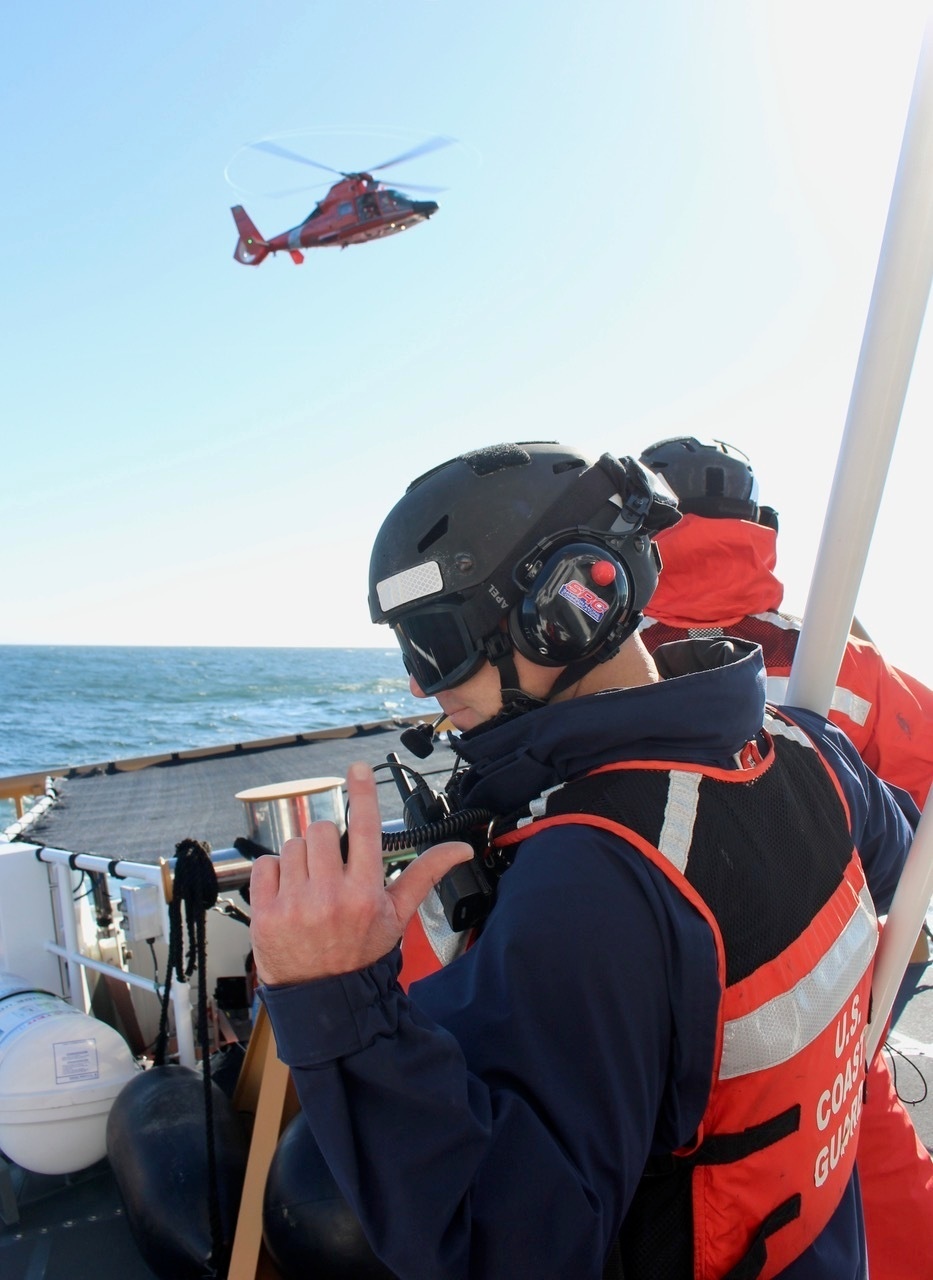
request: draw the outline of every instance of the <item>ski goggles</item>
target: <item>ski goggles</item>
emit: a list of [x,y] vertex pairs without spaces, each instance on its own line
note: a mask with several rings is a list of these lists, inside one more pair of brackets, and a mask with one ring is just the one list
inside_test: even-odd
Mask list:
[[406,669],[426,695],[431,695],[464,682],[474,674],[486,655],[484,642],[472,636],[463,619],[461,608],[438,605],[408,615],[392,624],[399,644]]

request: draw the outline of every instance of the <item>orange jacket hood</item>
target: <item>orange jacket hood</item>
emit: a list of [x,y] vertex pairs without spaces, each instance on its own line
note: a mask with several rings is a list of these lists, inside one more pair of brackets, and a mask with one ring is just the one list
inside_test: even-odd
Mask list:
[[774,573],[777,557],[775,529],[738,519],[715,519],[688,514],[676,525],[660,532],[655,539],[663,562],[659,584],[645,611],[647,616],[676,627],[728,626],[749,615],[779,609],[783,596],[783,586]]

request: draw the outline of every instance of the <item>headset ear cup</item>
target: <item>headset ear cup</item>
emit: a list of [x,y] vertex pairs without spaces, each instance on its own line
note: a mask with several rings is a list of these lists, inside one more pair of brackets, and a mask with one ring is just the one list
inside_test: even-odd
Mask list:
[[571,543],[553,551],[528,583],[523,584],[524,595],[509,613],[509,632],[516,650],[530,660],[542,665],[564,666],[597,653],[611,637],[618,632],[632,612],[633,594],[630,577],[622,562],[602,547],[586,543]]

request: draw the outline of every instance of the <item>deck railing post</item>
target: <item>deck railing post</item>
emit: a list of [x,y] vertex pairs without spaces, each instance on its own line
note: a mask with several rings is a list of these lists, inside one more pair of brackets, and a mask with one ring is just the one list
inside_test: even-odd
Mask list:
[[[184,1066],[196,1067],[196,1055],[190,996],[190,983],[176,981],[171,986],[171,999],[174,1016],[179,1063]],[[206,981],[206,975],[201,974],[199,980]]]
[[[787,694],[788,704],[827,713],[843,654],[901,415],[933,277],[933,26],[928,25],[922,44],[885,230],[841,447]],[[925,813],[917,833],[880,943],[873,994],[870,1040],[876,1049],[933,893],[933,820]]]
[[77,957],[80,953],[75,915],[74,892],[69,865],[57,864],[53,872],[59,908],[59,920],[66,956],[69,984],[69,1002],[85,1014],[90,1013],[90,994],[84,967]]

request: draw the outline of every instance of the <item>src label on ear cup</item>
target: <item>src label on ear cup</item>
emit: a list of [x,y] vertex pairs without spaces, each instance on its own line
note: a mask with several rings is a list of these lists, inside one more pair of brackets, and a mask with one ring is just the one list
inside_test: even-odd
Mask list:
[[609,607],[608,603],[581,583],[575,580],[566,583],[560,587],[559,594],[568,600],[595,621],[600,623]]

